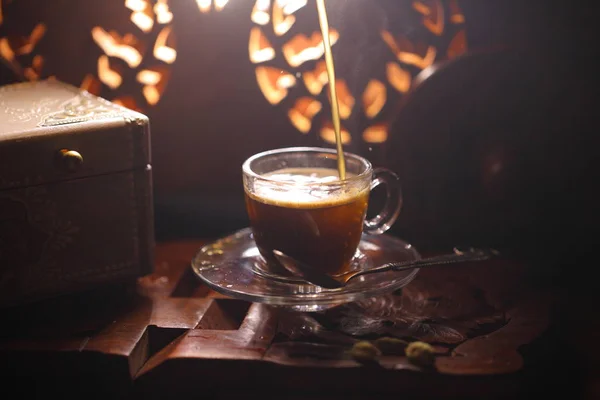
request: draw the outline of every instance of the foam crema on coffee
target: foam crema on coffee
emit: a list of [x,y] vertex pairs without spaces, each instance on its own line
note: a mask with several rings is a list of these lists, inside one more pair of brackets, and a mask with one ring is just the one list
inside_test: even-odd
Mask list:
[[[365,189],[352,184],[334,185],[339,182],[337,170],[328,168],[284,168],[261,176],[267,180],[257,180],[254,184],[253,190],[248,194],[256,200],[264,203],[283,207],[306,208],[314,208],[331,207],[354,201]],[[356,175],[347,173],[346,179],[350,179]]]

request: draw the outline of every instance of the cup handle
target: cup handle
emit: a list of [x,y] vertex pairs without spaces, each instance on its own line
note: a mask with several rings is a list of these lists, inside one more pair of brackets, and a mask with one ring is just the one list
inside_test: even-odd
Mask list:
[[390,170],[385,168],[377,168],[373,170],[373,179],[371,183],[371,190],[383,183],[386,188],[386,200],[382,210],[374,217],[364,221],[364,232],[368,234],[381,234],[388,230],[394,223],[399,216],[403,201],[400,180],[397,174]]

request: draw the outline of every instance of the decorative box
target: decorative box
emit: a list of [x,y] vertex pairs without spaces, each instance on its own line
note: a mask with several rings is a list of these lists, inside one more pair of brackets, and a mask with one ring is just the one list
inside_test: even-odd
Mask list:
[[131,280],[151,272],[153,266],[154,236],[149,120],[146,116],[117,105],[77,88],[55,80],[20,83],[0,87],[0,307],[12,306],[85,290],[100,285]]

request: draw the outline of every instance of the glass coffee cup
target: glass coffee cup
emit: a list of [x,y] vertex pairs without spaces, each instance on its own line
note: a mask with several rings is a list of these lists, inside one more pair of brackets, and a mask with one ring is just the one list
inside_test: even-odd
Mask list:
[[[246,206],[255,243],[266,264],[268,272],[285,277],[291,275],[277,262],[272,250],[278,250],[332,276],[339,275],[354,268],[357,249],[363,234],[380,234],[386,232],[398,218],[402,204],[402,197],[398,176],[390,170],[383,168],[374,169],[369,161],[355,154],[345,153],[346,177],[340,181],[337,168],[338,156],[334,149],[311,147],[291,147],[267,151],[253,155],[244,162],[242,167]],[[367,219],[367,215],[370,193],[376,187],[383,184],[386,189],[386,200],[381,211],[373,218]]]

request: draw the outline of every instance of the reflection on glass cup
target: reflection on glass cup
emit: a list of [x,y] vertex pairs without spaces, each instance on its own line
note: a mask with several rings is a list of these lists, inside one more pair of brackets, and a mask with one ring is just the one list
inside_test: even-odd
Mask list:
[[[256,154],[245,161],[242,168],[247,211],[256,244],[262,256],[266,259],[270,271],[279,274],[288,275],[278,263],[271,252],[275,249],[332,275],[338,275],[350,269],[363,232],[370,234],[380,234],[388,230],[398,217],[402,203],[401,191],[397,175],[389,170],[381,168],[374,169],[369,161],[355,154],[345,153],[346,179],[339,180],[337,165],[337,155],[334,149],[303,147],[293,147],[272,150]],[[387,200],[381,212],[373,218],[366,219],[370,190],[383,183],[387,190]]]

